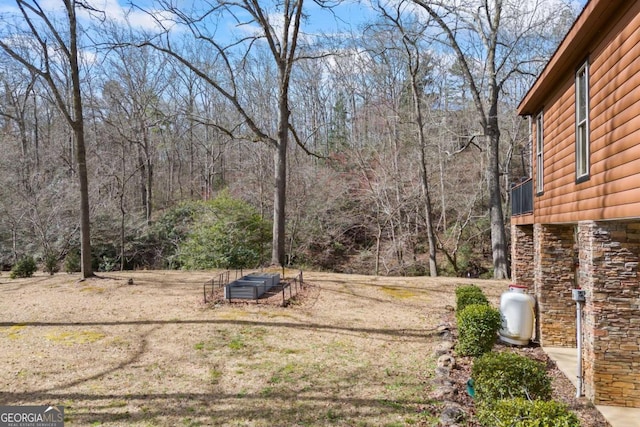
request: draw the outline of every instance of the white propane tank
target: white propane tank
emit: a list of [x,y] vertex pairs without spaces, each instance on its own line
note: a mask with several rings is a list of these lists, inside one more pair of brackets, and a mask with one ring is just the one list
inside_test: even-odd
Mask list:
[[526,287],[515,285],[510,285],[507,292],[502,293],[500,301],[500,310],[502,318],[502,326],[499,335],[500,340],[515,345],[527,345],[532,337],[534,329],[534,297],[525,293]]

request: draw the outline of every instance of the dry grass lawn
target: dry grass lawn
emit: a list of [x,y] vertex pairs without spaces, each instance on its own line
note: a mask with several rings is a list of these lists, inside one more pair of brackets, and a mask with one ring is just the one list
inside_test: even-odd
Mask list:
[[437,403],[428,400],[434,366],[432,351],[438,340],[436,328],[447,313],[446,305],[454,305],[454,288],[457,283],[478,283],[492,299],[507,287],[507,282],[441,278],[394,278],[304,272],[306,282],[313,287],[304,300],[284,308],[262,304],[224,304],[212,307],[202,305],[202,283],[216,275],[212,272],[140,271],[102,274],[102,278],[78,282],[78,276],[63,274],[11,280],[5,272],[0,277],[0,405],[65,405],[66,425],[73,426],[372,426],[436,425]]

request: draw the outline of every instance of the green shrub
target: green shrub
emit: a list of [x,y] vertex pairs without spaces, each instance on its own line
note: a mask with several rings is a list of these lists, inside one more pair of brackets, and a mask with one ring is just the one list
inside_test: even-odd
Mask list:
[[466,306],[474,304],[482,304],[487,305],[489,304],[488,300],[481,289],[475,285],[464,285],[459,287],[455,289],[456,301],[456,310],[459,314]]
[[485,426],[496,427],[579,427],[580,423],[576,415],[567,408],[564,404],[554,401],[529,400],[521,398],[499,400],[490,405],[481,405],[477,413],[478,418],[481,424]]
[[67,255],[65,259],[64,267],[64,271],[70,274],[72,273],[81,272],[81,261],[80,254],[78,250],[71,250]]
[[18,278],[23,278],[32,277],[37,270],[37,266],[35,261],[32,256],[25,256],[16,263],[13,267],[9,276],[13,279]]
[[459,354],[465,356],[479,356],[491,350],[497,339],[497,333],[501,326],[501,316],[498,310],[488,305],[482,304],[471,304],[458,313],[456,315],[459,337],[456,349]]
[[196,217],[200,214],[205,205],[202,201],[183,202],[160,213],[158,218],[148,227],[142,227],[138,230],[131,230],[131,235],[127,237],[124,262],[126,269],[150,268],[155,269],[176,269],[181,267],[178,258],[179,248],[192,228]]
[[50,274],[51,275],[58,272],[59,270],[59,260],[57,255],[51,252],[49,252],[45,254],[44,259],[44,270]]
[[119,255],[118,250],[114,244],[110,242],[94,242],[91,247],[91,263],[93,271],[97,271],[101,272],[108,271],[113,271],[119,268]]
[[179,248],[178,260],[181,266],[186,269],[239,268],[256,267],[267,259],[269,245],[271,238],[271,228],[270,223],[262,218],[259,212],[246,202],[233,198],[226,192],[222,192],[214,199],[204,203],[194,219],[194,225]]
[[472,376],[474,380],[475,394],[479,401],[488,402],[511,398],[524,398],[534,400],[549,400],[551,396],[551,380],[546,371],[545,365],[521,355],[508,352],[494,352],[483,355],[475,361],[472,368]]

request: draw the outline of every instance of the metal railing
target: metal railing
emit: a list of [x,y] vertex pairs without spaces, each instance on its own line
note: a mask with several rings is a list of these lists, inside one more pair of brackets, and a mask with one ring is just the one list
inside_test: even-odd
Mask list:
[[[207,298],[209,296],[213,297],[214,291],[216,288],[221,289],[229,283],[230,275],[230,270],[222,271],[218,276],[211,279],[203,284],[203,288],[204,304],[208,303]],[[211,289],[209,293],[207,293],[207,289]],[[237,277],[237,271],[236,274]]]
[[529,179],[519,184],[513,186],[511,190],[511,212],[512,216],[528,214],[533,212],[533,179],[529,178]]
[[[283,297],[282,307],[286,306],[291,298],[296,295],[302,290],[304,286],[303,277],[303,272],[299,270],[299,274],[295,277],[289,282],[283,283],[282,290],[282,299]],[[286,299],[286,291],[288,288],[289,300]]]

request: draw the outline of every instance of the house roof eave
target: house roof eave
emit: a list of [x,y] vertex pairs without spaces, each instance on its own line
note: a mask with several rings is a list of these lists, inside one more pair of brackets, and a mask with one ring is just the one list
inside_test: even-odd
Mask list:
[[610,26],[614,16],[620,16],[628,7],[630,2],[626,0],[589,0],[580,14],[556,50],[535,82],[522,100],[518,107],[518,114],[522,116],[533,115],[541,109],[546,99],[554,88],[566,79],[569,72],[572,76],[575,69],[581,61],[587,58],[590,51],[590,47],[606,27]]

